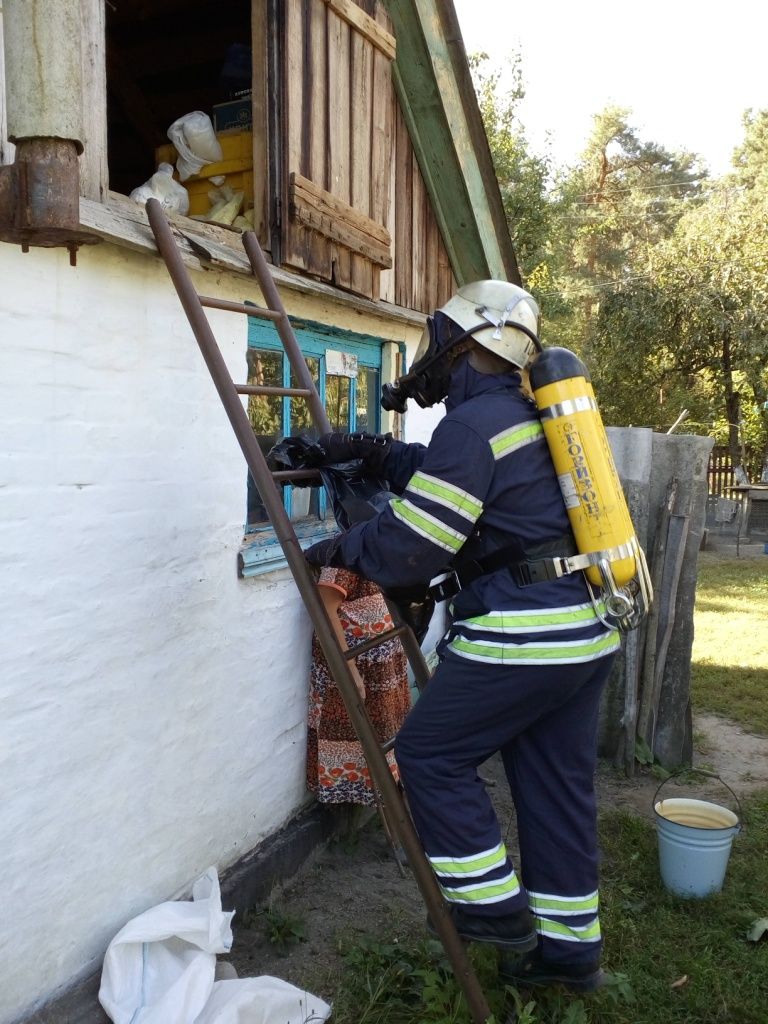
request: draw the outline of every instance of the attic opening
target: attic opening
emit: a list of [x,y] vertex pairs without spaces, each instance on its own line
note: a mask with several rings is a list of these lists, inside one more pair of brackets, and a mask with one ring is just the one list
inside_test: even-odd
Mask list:
[[181,116],[200,109],[213,118],[217,109],[238,99],[250,101],[251,79],[251,0],[161,0],[110,0],[106,7],[108,157],[110,189],[127,195],[154,174],[163,148],[169,146],[168,127]]

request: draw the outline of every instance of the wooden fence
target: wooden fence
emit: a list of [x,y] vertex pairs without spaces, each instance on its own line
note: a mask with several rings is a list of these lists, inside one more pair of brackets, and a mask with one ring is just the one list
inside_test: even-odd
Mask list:
[[[715,445],[711,451],[708,468],[708,492],[711,496],[732,497],[730,489],[735,482],[732,461],[727,446]],[[748,449],[745,454],[745,468],[751,481],[756,481],[760,479],[761,466],[758,454]]]

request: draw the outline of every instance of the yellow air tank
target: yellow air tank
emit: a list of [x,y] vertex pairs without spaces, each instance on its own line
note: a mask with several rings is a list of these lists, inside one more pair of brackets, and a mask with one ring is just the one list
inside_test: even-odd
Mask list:
[[[586,367],[574,353],[562,348],[547,348],[538,355],[530,370],[531,385],[579,553],[590,556],[590,565],[584,571],[591,584],[611,591],[624,587],[645,569],[644,557],[638,543]],[[606,562],[609,567],[612,580],[606,578]]]

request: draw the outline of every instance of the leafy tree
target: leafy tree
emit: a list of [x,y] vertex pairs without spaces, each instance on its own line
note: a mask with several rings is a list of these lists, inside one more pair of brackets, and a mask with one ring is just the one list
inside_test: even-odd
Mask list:
[[559,242],[565,249],[558,261],[564,272],[562,287],[574,310],[575,322],[570,325],[570,333],[580,340],[582,349],[588,357],[592,326],[602,299],[622,283],[649,273],[645,258],[648,249],[671,234],[687,203],[698,194],[704,173],[696,157],[688,153],[674,154],[657,143],[643,141],[630,123],[630,110],[610,105],[593,118],[593,130],[576,166],[563,174],[558,182],[561,210],[566,211]]
[[625,349],[634,380],[668,388],[682,404],[696,403],[700,417],[707,410],[709,431],[718,419],[725,425],[730,453],[735,467],[744,463],[743,424],[745,409],[752,414],[752,433],[761,448],[766,446],[756,411],[764,407],[768,383],[768,188],[736,189],[724,183],[713,189],[704,203],[682,216],[673,235],[647,252],[653,274],[646,280],[632,281],[603,302],[595,344],[605,381],[610,383],[614,411],[633,408],[630,393],[617,379],[615,349]]
[[519,53],[512,53],[507,63],[506,71],[510,77],[510,83],[503,92],[501,71],[488,71],[488,54],[471,55],[469,60],[479,104],[492,155],[510,233],[524,281],[548,260],[548,241],[553,231],[554,210],[548,194],[548,184],[552,168],[549,155],[539,156],[530,152],[524,130],[517,115],[517,107],[525,95],[522,77],[522,65]]

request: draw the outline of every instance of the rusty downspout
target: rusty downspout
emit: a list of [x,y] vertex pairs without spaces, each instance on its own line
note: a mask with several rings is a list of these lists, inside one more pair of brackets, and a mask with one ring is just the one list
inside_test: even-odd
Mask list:
[[68,248],[73,266],[79,245],[97,243],[100,238],[80,229],[79,208],[79,155],[82,151],[82,84],[79,0],[3,0],[3,34],[9,139],[16,144],[15,163],[0,168],[0,240],[21,245],[24,253],[32,246]]

